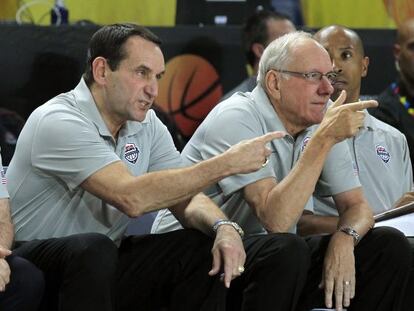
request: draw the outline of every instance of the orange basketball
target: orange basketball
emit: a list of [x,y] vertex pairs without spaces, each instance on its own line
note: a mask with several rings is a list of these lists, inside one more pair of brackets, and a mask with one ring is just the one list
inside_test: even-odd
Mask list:
[[209,62],[200,56],[189,54],[184,54],[175,57],[168,61],[166,65],[166,73],[160,81],[159,90],[159,94],[156,100],[156,105],[169,114],[178,129],[184,137],[189,138],[209,112],[219,101],[223,94],[222,88],[217,71]]

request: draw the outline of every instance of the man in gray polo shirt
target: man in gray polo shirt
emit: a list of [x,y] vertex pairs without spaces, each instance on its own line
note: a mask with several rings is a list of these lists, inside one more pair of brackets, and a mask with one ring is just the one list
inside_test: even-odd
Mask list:
[[[275,130],[282,130],[288,133],[283,139],[271,143],[272,153],[265,169],[250,174],[231,176],[220,181],[207,192],[223,209],[232,220],[236,220],[249,233],[270,233],[285,232],[293,229],[305,207],[312,208],[312,195],[316,186],[321,192],[333,194],[340,209],[339,227],[332,236],[316,237],[307,240],[311,253],[311,266],[300,303],[299,310],[307,310],[325,305],[330,308],[335,305],[337,310],[349,306],[351,310],[391,310],[400,300],[400,287],[405,281],[410,258],[408,242],[400,232],[390,228],[385,228],[370,230],[373,224],[372,213],[364,197],[358,180],[353,172],[351,159],[346,144],[339,142],[356,134],[364,119],[363,109],[377,105],[372,101],[342,105],[346,94],[342,94],[335,103],[326,109],[326,105],[333,90],[332,83],[336,78],[328,53],[308,33],[294,32],[275,40],[264,51],[259,66],[258,85],[252,93],[236,94],[215,107],[193,136],[182,153],[191,164],[210,158],[242,140]],[[175,229],[180,226],[168,212],[161,211],[153,226],[153,231],[160,232]],[[243,283],[249,275],[245,273],[236,283]],[[307,130],[310,125],[321,123],[317,129]],[[339,183],[332,177],[336,174],[341,176]],[[343,159],[335,158],[339,154]]]
[[[32,261],[44,272],[46,283],[44,306],[51,310],[89,310],[110,311],[116,307],[122,310],[154,310],[165,306],[170,310],[210,310],[222,302],[214,294],[230,286],[230,282],[244,271],[246,257],[241,238],[243,234],[236,223],[228,221],[219,208],[199,191],[220,179],[236,173],[247,173],[260,169],[271,151],[265,146],[269,141],[281,137],[282,133],[273,133],[240,143],[221,155],[193,166],[182,168],[181,159],[166,128],[150,109],[158,90],[158,82],[165,69],[159,39],[146,28],[131,24],[116,24],[103,27],[95,33],[90,42],[87,67],[83,78],[74,90],[57,96],[34,111],[27,121],[20,135],[15,154],[7,171],[13,219],[16,226],[16,253]],[[163,235],[122,238],[130,217],[137,217],[147,212],[169,207],[185,227],[199,230],[188,229]],[[265,287],[275,278],[271,273],[268,279],[252,279],[250,302],[260,300]],[[275,243],[270,240],[256,253],[271,258],[277,256],[277,251],[270,249]],[[304,269],[284,267],[297,277],[296,272]]]
[[[367,200],[375,214],[381,213],[409,200],[413,201],[412,191],[413,183],[412,168],[408,146],[406,138],[401,132],[389,125],[375,118],[365,111],[365,117],[364,126],[355,137],[347,139],[347,144],[351,152],[354,169],[360,180]],[[331,98],[334,99],[338,97],[342,90],[346,90],[347,94],[346,102],[353,102],[360,99],[361,79],[367,75],[369,60],[365,54],[363,44],[357,33],[350,29],[337,25],[333,25],[322,28],[315,35],[315,39],[323,45],[330,55],[334,69],[338,75]],[[336,230],[338,219],[338,212],[332,197],[316,194],[314,198],[314,214],[310,213],[304,214],[299,222],[299,228],[300,234],[309,235],[324,233],[331,233]],[[412,293],[414,289],[414,276],[412,271],[403,309],[408,311],[414,309],[414,299]],[[409,238],[411,244],[414,244],[413,239]],[[414,263],[410,269],[414,272]]]

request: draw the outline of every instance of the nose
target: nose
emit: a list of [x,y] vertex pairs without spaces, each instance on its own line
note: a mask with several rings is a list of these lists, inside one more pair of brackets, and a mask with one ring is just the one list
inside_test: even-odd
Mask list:
[[319,90],[319,94],[322,95],[329,95],[329,96],[333,93],[334,89],[334,88],[331,83],[326,76],[323,76],[320,85]]
[[145,87],[145,92],[148,93],[146,94],[152,98],[150,99],[156,98],[158,95],[158,80],[154,79],[150,80]]
[[334,59],[332,59],[333,71],[337,73],[338,74],[342,72],[342,69],[339,62]]

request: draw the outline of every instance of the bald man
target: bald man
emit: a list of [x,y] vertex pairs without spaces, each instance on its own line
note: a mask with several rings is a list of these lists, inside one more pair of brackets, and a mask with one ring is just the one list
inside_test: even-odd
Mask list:
[[398,74],[396,80],[392,83],[380,94],[378,99],[379,105],[377,110],[370,112],[377,118],[397,128],[406,136],[410,152],[411,162],[413,162],[414,156],[414,17],[403,22],[398,29],[396,42],[393,47],[393,51],[395,59],[395,63]]
[[[402,203],[400,199],[404,194],[412,189],[412,171],[407,142],[404,135],[393,127],[378,120],[365,111],[365,117],[364,126],[357,135],[346,140],[351,153],[355,172],[359,177],[366,198],[375,215]],[[361,80],[367,75],[369,59],[365,54],[361,39],[353,30],[337,25],[324,27],[314,35],[315,39],[325,47],[331,58],[334,71],[338,74],[331,99],[335,100],[344,89],[347,93],[345,103],[355,102],[359,100],[360,94]],[[314,195],[314,215],[308,212],[302,216],[299,222],[299,232],[303,235],[309,235],[335,232],[338,224],[338,212],[333,199],[329,196]],[[412,310],[413,304],[406,302],[407,310]],[[408,199],[411,193],[407,193],[403,199]]]

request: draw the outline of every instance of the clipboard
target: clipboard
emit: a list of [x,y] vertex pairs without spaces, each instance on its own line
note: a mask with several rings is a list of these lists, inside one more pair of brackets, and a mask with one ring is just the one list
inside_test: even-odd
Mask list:
[[398,217],[404,215],[409,214],[414,212],[414,202],[410,202],[410,203],[404,205],[396,208],[394,208],[378,214],[374,216],[375,223],[381,221]]

